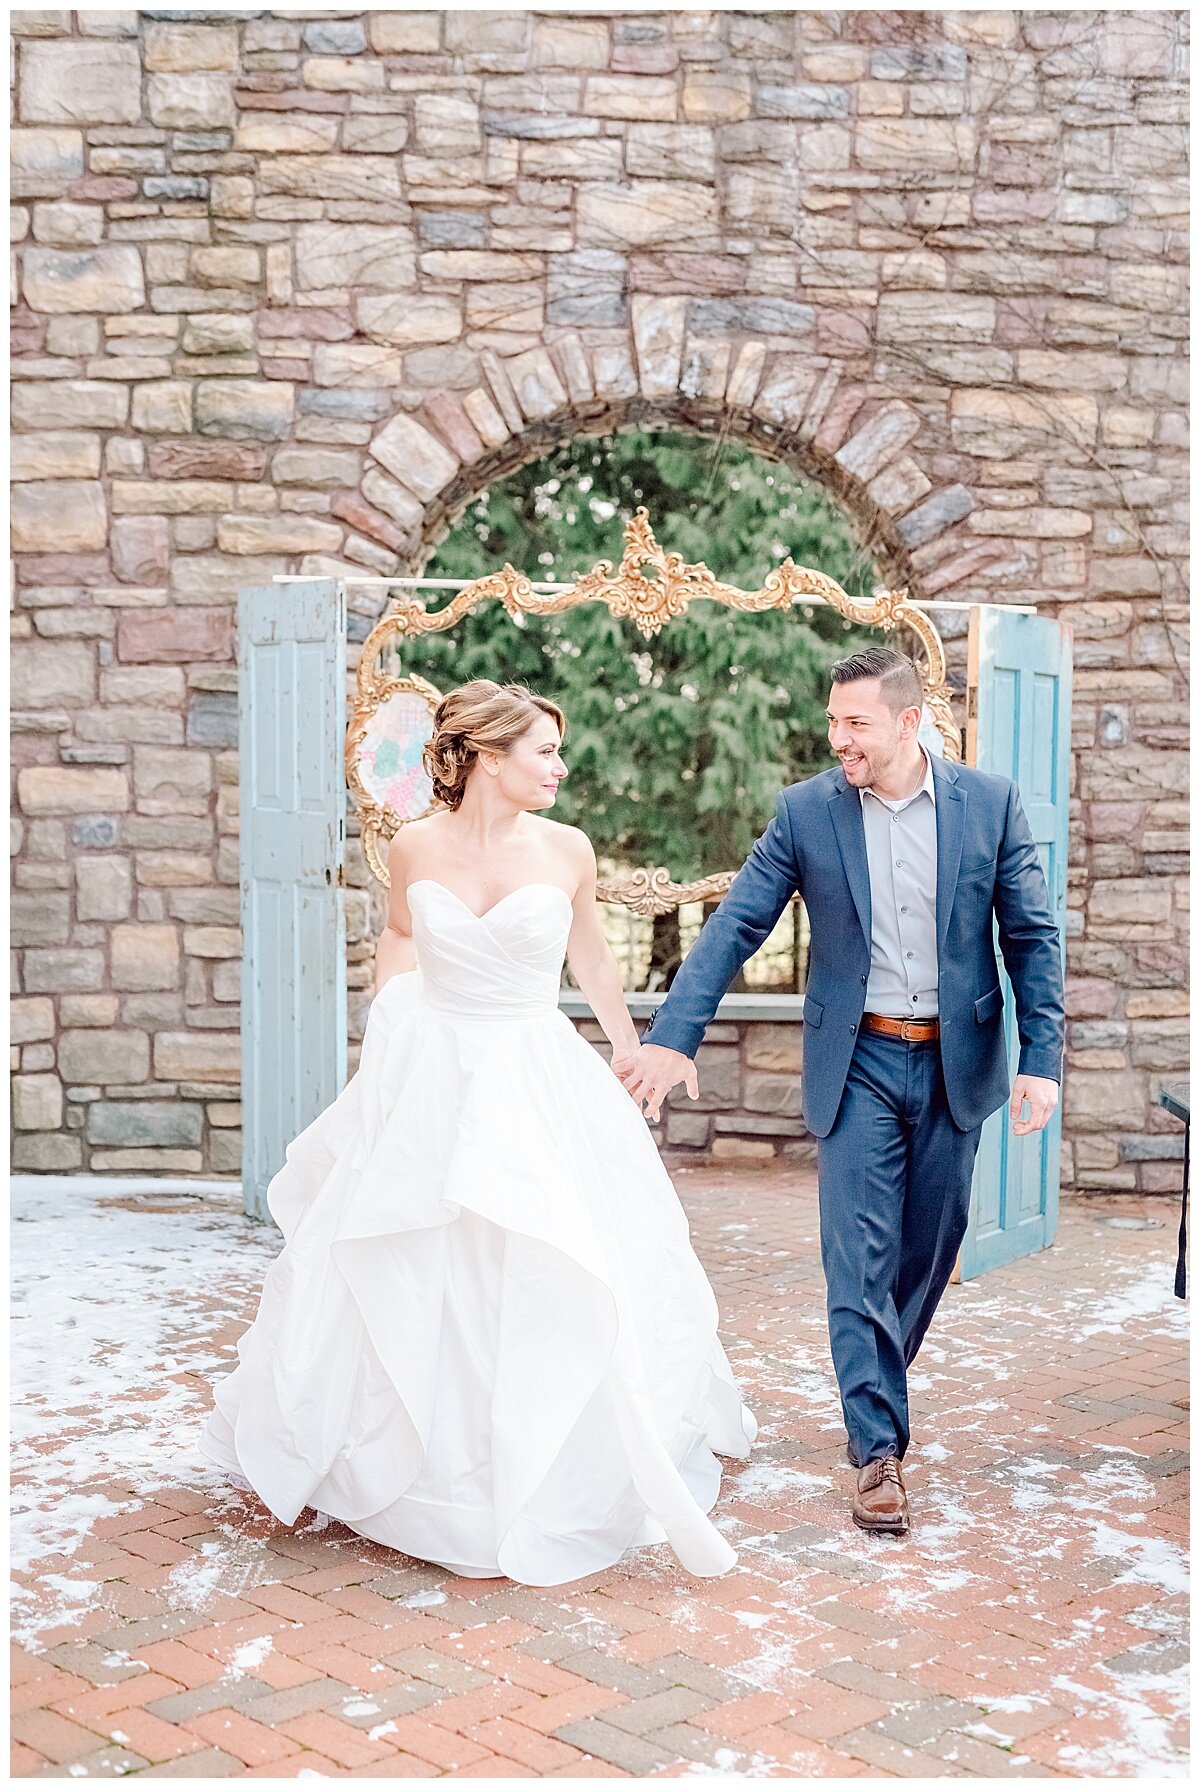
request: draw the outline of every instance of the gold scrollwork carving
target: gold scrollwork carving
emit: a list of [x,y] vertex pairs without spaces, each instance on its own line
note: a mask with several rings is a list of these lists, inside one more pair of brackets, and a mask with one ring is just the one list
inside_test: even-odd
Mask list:
[[[387,884],[385,845],[403,820],[374,803],[357,772],[357,751],[367,719],[395,689],[421,687],[433,706],[440,693],[420,678],[385,675],[382,661],[404,638],[448,630],[480,603],[499,600],[510,615],[553,616],[590,601],[603,601],[613,616],[630,620],[646,640],[652,639],[667,623],[683,616],[695,600],[712,600],[745,614],[784,610],[813,599],[826,603],[852,622],[889,631],[902,626],[914,635],[925,660],[923,679],[926,702],[950,760],[961,759],[961,736],[953,718],[943,643],[931,616],[908,600],[908,590],[875,589],[870,600],[854,598],[828,574],[795,565],[790,557],[769,573],[759,591],[746,591],[718,580],[705,564],[684,562],[681,554],[664,550],[654,535],[647,510],[640,506],[623,530],[624,550],[618,566],[603,560],[565,589],[539,593],[530,578],[509,564],[464,586],[441,608],[430,610],[410,599],[399,598],[363,643],[357,674],[357,694],[346,746],[347,775],[362,816],[365,855],[375,876]],[[643,915],[663,914],[687,902],[717,898],[730,885],[732,871],[681,884],[671,882],[666,869],[638,869],[628,878],[600,883],[599,898]]]

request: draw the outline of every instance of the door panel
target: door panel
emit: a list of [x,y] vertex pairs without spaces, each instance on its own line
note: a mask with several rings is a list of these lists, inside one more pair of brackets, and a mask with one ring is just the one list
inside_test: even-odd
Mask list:
[[[1065,963],[1065,940],[1070,752],[1071,642],[1069,628],[1053,619],[978,608],[970,614],[967,763],[1016,779],[1060,925],[1060,943]],[[996,1265],[1050,1245],[1057,1228],[1061,1134],[1061,1103],[1044,1132],[1021,1138],[1013,1136],[1006,1105],[984,1124],[974,1179],[970,1222],[958,1265],[962,1279],[970,1279]],[[1011,1078],[1016,1075],[1019,1049],[1013,993],[1001,957],[997,929],[995,939],[998,970],[1005,997],[1004,1020]]]
[[283,1161],[286,1146],[340,1091],[346,1072],[345,918],[341,876],[344,842],[345,787],[342,763],[345,696],[345,605],[340,584],[318,581],[242,591],[239,598],[240,868],[243,939],[242,1007],[243,1201],[248,1214],[267,1219],[266,1186]]

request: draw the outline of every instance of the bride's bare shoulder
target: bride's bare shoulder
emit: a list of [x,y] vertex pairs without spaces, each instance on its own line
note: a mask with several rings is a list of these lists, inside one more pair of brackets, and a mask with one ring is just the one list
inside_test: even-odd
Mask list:
[[541,829],[547,846],[556,853],[565,866],[579,871],[595,865],[595,851],[588,834],[581,828],[565,823],[535,815],[530,815]]
[[424,843],[438,836],[445,816],[440,813],[435,813],[402,824],[389,843],[388,852],[389,871],[394,873],[397,868],[402,870],[411,864]]

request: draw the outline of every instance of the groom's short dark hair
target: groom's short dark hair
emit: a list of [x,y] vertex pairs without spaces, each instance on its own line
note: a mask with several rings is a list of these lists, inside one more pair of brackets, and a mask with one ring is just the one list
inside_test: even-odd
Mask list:
[[892,713],[897,715],[909,707],[923,707],[924,695],[920,677],[912,660],[894,648],[879,646],[871,646],[837,662],[831,667],[831,679],[836,685],[867,679],[878,679],[882,698]]

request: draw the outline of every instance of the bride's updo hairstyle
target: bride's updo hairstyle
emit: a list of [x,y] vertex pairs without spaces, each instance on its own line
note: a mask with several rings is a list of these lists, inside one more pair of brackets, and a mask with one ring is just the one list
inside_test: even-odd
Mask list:
[[435,798],[453,811],[462,803],[468,776],[481,750],[506,753],[528,729],[539,712],[549,715],[557,724],[561,741],[566,729],[565,715],[553,701],[535,694],[520,684],[500,685],[488,679],[475,679],[449,692],[438,705],[434,718],[434,731],[423,752],[423,764],[432,781]]

